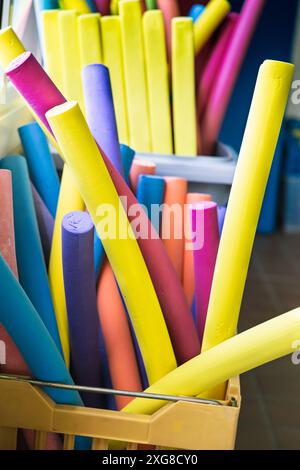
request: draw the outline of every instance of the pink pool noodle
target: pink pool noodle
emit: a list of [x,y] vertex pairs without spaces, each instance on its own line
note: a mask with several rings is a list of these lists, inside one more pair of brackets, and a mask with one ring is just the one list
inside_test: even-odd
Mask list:
[[228,45],[229,44],[236,26],[239,15],[236,13],[229,13],[229,14],[221,27],[217,41],[204,68],[200,77],[197,96],[198,106],[197,112],[199,116],[201,116],[205,108],[206,103],[214,86],[214,82],[222,66],[224,56],[225,56]]
[[[160,239],[138,238],[137,240],[145,261],[160,303],[173,346],[178,364],[182,364],[199,353],[200,347],[198,335],[181,285]],[[10,64],[6,72],[16,88],[53,135],[45,116],[46,112],[53,107],[66,101],[41,66],[36,60],[31,53],[24,53]],[[104,161],[119,195],[127,198],[127,214],[130,207],[138,203],[134,195],[123,178],[113,166],[103,151],[99,148]],[[148,224],[148,233],[152,233],[152,226],[146,214],[141,209],[141,223]],[[33,86],[34,82],[32,77],[43,83],[43,93],[40,93],[41,85]],[[135,216],[129,216],[129,221],[133,220]],[[30,62],[31,67],[28,67],[27,61]]]
[[110,0],[93,0],[95,6],[98,12],[102,15],[109,15],[110,11]]
[[192,219],[192,228],[193,234],[197,234],[195,239],[197,242],[194,246],[195,289],[196,299],[196,315],[199,337],[201,343],[203,337],[210,294],[219,243],[219,233],[217,209],[217,204],[213,202],[203,202],[193,206],[191,211]]
[[213,155],[215,147],[226,111],[235,84],[242,64],[257,23],[264,7],[265,0],[245,0],[245,2],[238,20],[220,70],[214,82],[214,84],[201,126],[203,138],[203,146],[205,154]]
[[163,15],[165,28],[166,40],[167,51],[169,59],[171,58],[171,47],[172,29],[171,27],[172,19],[176,17],[180,16],[180,13],[177,0],[157,0],[157,7],[161,10]]

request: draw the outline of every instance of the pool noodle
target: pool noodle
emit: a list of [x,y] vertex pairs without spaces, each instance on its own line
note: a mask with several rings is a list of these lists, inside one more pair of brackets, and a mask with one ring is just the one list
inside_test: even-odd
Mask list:
[[163,18],[162,11],[155,10],[146,12],[143,17],[143,24],[144,40],[146,63],[146,70],[148,91],[150,122],[152,149],[153,153],[169,155],[173,154],[172,131],[170,104],[170,98],[168,68]]
[[124,173],[124,177],[125,181],[129,184],[129,177],[132,165],[135,155],[135,151],[128,146],[124,144],[120,144],[120,148],[122,164],[123,169]]
[[[200,346],[196,331],[181,285],[160,239],[151,240],[139,238],[138,242],[160,302],[175,351],[178,364],[185,362],[198,353]],[[31,108],[40,113],[45,112],[50,95],[53,104],[55,100],[60,103],[62,95],[55,87],[40,65],[35,60],[36,76],[40,75],[39,82],[44,81],[45,91],[47,81],[48,93],[35,95],[35,90],[40,91],[38,87],[31,88],[32,94],[28,93],[28,89],[23,89],[22,85],[26,84],[27,60],[33,58],[26,55],[11,64],[10,69],[16,67],[18,80],[14,79],[15,73],[10,74],[14,80],[18,91],[22,90],[23,94]],[[59,294],[58,298],[62,312],[57,318],[60,333],[67,334],[66,312],[62,276],[62,264],[54,262],[61,259],[60,238],[54,237],[55,247],[52,248],[54,265],[53,274],[50,278],[50,287],[52,284],[52,294],[55,307],[57,307],[57,298],[54,294]],[[119,173],[102,151],[102,157],[115,185],[119,195],[127,198],[128,208],[138,203],[136,199],[126,183]],[[69,183],[63,181],[67,176],[67,168],[65,166],[61,188],[61,199],[68,202],[62,209],[59,217],[60,205],[59,203],[56,226],[59,234],[61,221],[64,214],[73,210],[78,196],[78,202],[83,201],[78,195],[75,199],[68,189],[69,184],[73,183],[68,175]],[[141,217],[144,224],[148,224],[148,233],[152,230],[150,221],[142,211]],[[47,132],[54,138],[44,114],[39,117],[45,121]],[[160,265],[155,261],[160,258]],[[69,346],[66,340],[63,345]],[[49,275],[51,274],[51,258]],[[59,309],[55,308],[56,314]],[[168,289],[164,288],[167,284]]]
[[12,171],[13,194],[15,237],[17,261],[20,283],[36,309],[58,348],[61,352],[61,346],[53,307],[42,249],[34,207],[28,172],[26,161],[23,157],[17,156],[12,156],[1,159],[0,163],[0,167]]
[[44,66],[47,72],[52,80],[59,89],[61,89],[63,85],[62,68],[62,60],[60,52],[61,48],[61,44],[60,39],[58,32],[59,18],[60,13],[59,10],[46,10],[40,13],[41,23],[43,42],[43,52]]
[[[71,102],[57,107],[47,112],[46,116],[58,141],[76,184],[84,199],[100,237],[122,293],[133,322],[134,328],[138,338],[150,383],[154,382],[157,377],[161,377],[176,366],[176,362],[168,332],[156,294],[143,258],[124,209],[120,204],[119,197],[99,150],[91,134],[77,103]],[[100,203],[114,207],[117,221],[117,230],[121,227],[127,235],[123,239],[117,232],[117,237],[103,237],[99,207]],[[72,129],[72,139],[68,138]],[[141,318],[140,308],[144,310]],[[83,152],[85,156],[84,161],[82,157]]]
[[207,5],[204,11],[197,20],[194,24],[194,34],[195,50],[195,54],[199,54],[203,47],[214,32],[224,19],[230,10],[230,3],[226,0],[211,0]]
[[94,0],[86,0],[86,4],[87,3],[89,8],[92,13],[97,13],[97,8],[96,8]]
[[58,7],[58,1],[56,0],[34,0],[34,5],[36,20],[37,21],[38,33],[42,50],[42,55],[44,58],[44,53],[43,34],[43,30],[41,14],[42,11],[47,10],[57,9]]
[[18,269],[17,265],[15,243],[14,220],[13,198],[12,191],[12,176],[10,170],[0,169],[0,207],[1,211],[0,216],[0,252],[15,276],[18,280]]
[[140,175],[155,175],[156,171],[156,165],[152,162],[137,158],[135,158],[132,163],[132,164],[129,177],[130,185],[134,193],[136,194],[137,189],[138,185],[138,182]]
[[173,18],[180,16],[179,6],[177,0],[157,0],[157,6],[162,12],[164,19],[165,32],[167,52],[169,60],[171,60],[172,42],[172,28],[171,24]]
[[60,183],[53,159],[49,149],[48,143],[45,135],[39,125],[35,122],[23,126],[18,129],[19,134],[27,163],[31,179],[36,188],[52,216],[55,217],[60,187]]
[[93,0],[96,8],[99,13],[101,13],[101,15],[109,15],[110,0]]
[[192,207],[191,213],[192,221],[192,230],[196,237],[199,237],[199,245],[193,250],[194,260],[195,281],[196,303],[196,310],[197,324],[200,341],[202,341],[205,325],[210,294],[211,289],[219,243],[219,232],[217,212],[217,205],[213,202],[202,202]]
[[38,192],[32,184],[31,186],[32,192],[35,209],[39,230],[43,251],[46,267],[48,268],[49,264],[51,248],[54,228],[54,220],[52,216],[41,198]]
[[[107,67],[101,64],[91,64],[83,69],[82,74],[84,95],[86,114],[86,118],[89,126],[97,143],[110,158],[116,169],[123,175],[123,170],[120,147],[118,139],[118,134],[112,92],[111,88],[109,71]],[[95,237],[94,258],[96,278],[98,277],[104,257],[104,248],[96,232]]]
[[205,6],[203,5],[197,4],[193,4],[188,13],[188,16],[192,18],[193,22],[197,21],[197,20],[200,16],[205,10]]
[[172,21],[172,92],[173,114],[174,142],[175,155],[186,156],[197,156],[197,137],[196,114],[195,77],[194,42],[193,41],[193,26],[191,18],[174,18]]
[[[97,310],[96,294],[94,278],[93,246],[94,238],[94,229],[92,221],[88,213],[76,211],[68,214],[62,220],[62,252],[64,283],[68,317],[72,376],[76,384],[94,387],[100,387],[101,369],[99,347],[99,337],[98,332],[100,327]],[[101,395],[82,392],[81,396],[86,406],[99,408],[103,406]]]
[[88,5],[86,0],[59,0],[60,7],[63,9],[70,10],[74,10],[79,14],[83,14],[90,13],[90,9]]
[[[0,309],[0,320],[15,342],[31,371],[33,376],[41,380],[63,383],[73,385],[73,381],[64,363],[63,359],[54,342],[41,319],[24,291],[17,281],[1,256],[0,257],[0,275],[1,279],[0,288],[0,296],[2,300],[3,308]],[[82,406],[82,402],[77,391],[69,391],[50,388],[45,388],[46,393],[57,403],[74,405],[75,406]]]
[[[7,170],[0,170],[0,252],[16,279],[18,280],[18,274],[16,258],[15,243],[13,209],[12,184],[11,172]],[[4,342],[6,353],[6,359],[5,364],[0,364],[0,369],[2,373],[20,374],[25,375],[30,375],[29,369],[12,339],[7,332],[2,324],[0,324],[0,340]]]
[[148,218],[150,219],[155,230],[158,235],[160,234],[161,222],[161,212],[156,213],[152,213],[151,209],[154,204],[158,210],[164,201],[165,185],[165,181],[163,177],[148,175],[141,175],[139,178],[137,192],[137,199],[140,204],[144,205],[147,210]]
[[97,143],[110,159],[112,163],[122,176],[123,172],[116,119],[110,80],[110,74],[108,69],[105,65],[99,64],[93,64],[84,68],[82,72],[85,105],[87,122]]
[[[289,94],[294,69],[293,65],[287,63],[274,61],[265,61],[260,68],[250,110],[229,199],[228,206],[217,258],[202,346],[202,350],[205,351],[234,335],[236,331],[242,297],[258,220],[265,190]],[[224,387],[215,393],[221,397],[224,391]]]
[[[126,314],[112,270],[108,261],[103,268],[99,281],[97,299],[99,316],[103,333],[106,349],[108,356],[113,388],[131,391],[141,391],[142,389],[139,373],[130,331],[127,320]],[[119,410],[128,404],[133,398],[128,397],[116,396],[117,406]]]
[[[211,349],[201,354],[175,370],[145,391],[153,393],[193,396],[201,394],[205,390],[216,386],[224,381],[291,353],[295,350],[293,344],[299,339],[300,331],[300,309],[296,309],[252,328],[227,340]],[[152,414],[167,403],[163,401],[137,398],[125,407],[122,411],[130,413]]]
[[205,141],[205,150],[206,154],[212,154],[215,146],[229,101],[243,61],[256,26],[265,4],[265,0],[245,0],[241,13],[225,55],[223,59],[222,66],[215,80],[203,120],[202,127],[203,134]]
[[4,70],[10,62],[25,51],[25,49],[22,43],[16,35],[13,30],[11,26],[0,30],[0,49],[1,53],[0,64]]
[[191,243],[191,235],[192,237],[191,228],[191,208],[192,204],[199,203],[205,201],[209,201],[213,198],[209,194],[193,193],[188,193],[186,199],[185,203],[184,222],[184,230],[185,240],[183,262],[183,274],[182,279],[184,290],[189,306],[193,305],[192,304],[195,291],[194,265],[193,250],[189,249],[186,245],[187,243]]
[[[101,29],[103,53],[103,62],[109,69],[116,116],[119,139],[121,143],[130,145],[127,104],[125,84],[124,69],[122,45],[121,32],[121,24],[119,16],[109,16],[101,18]],[[115,44],[112,49],[111,44]]]
[[[187,180],[177,177],[165,177],[165,188],[164,205],[167,206],[163,209],[162,218],[162,228],[161,230],[163,243],[167,253],[171,260],[180,281],[182,278],[184,243],[184,209],[187,192]],[[178,227],[179,232],[177,236],[176,232],[177,230],[177,225],[175,224],[175,220],[179,220],[180,224]],[[175,212],[172,217],[172,205],[177,205]],[[180,221],[177,216],[177,207],[179,211]]]
[[148,10],[152,10],[157,9],[157,4],[156,0],[145,0],[145,3]]
[[81,70],[86,66],[92,64],[101,63],[102,61],[101,31],[100,28],[100,14],[96,13],[89,13],[91,14],[80,15],[77,19],[78,25],[79,50],[80,54]]
[[81,70],[80,57],[78,33],[77,16],[76,12],[72,10],[67,10],[60,12],[59,17],[57,34],[59,35],[61,47],[62,73],[62,89],[64,94],[68,100],[76,100],[78,101],[83,112],[84,112],[84,108],[83,91],[81,77]]
[[198,116],[201,116],[205,109],[206,104],[209,99],[210,94],[213,89],[215,80],[217,79],[222,63],[235,28],[239,17],[238,13],[229,13],[222,26],[216,43],[208,59],[200,77],[199,82],[197,96],[198,110]]
[[130,140],[130,144],[136,151],[147,152],[151,152],[151,140],[148,102],[145,63],[142,24],[142,14],[140,0],[125,0],[120,3],[121,34],[123,50],[125,81]]
[[221,237],[223,229],[225,219],[227,208],[224,206],[218,206],[218,219],[219,231],[220,237]]
[[75,210],[84,210],[85,206],[81,196],[74,183],[74,180],[67,165],[65,165],[63,171],[61,183],[61,187],[58,204],[54,228],[49,265],[49,281],[54,307],[65,359],[67,366],[69,366],[70,362],[69,336],[66,303],[63,278],[62,255],[61,228],[63,217],[68,213]]

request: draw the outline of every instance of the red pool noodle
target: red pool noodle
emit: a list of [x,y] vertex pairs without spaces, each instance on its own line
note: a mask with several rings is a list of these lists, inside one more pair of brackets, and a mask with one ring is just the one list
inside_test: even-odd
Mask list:
[[[131,335],[124,306],[110,265],[106,262],[100,276],[98,287],[97,296],[98,312],[104,339],[108,360],[111,378],[114,389],[122,389],[130,391],[141,391],[142,387],[136,358]],[[115,396],[117,407],[120,410],[128,404],[132,399],[131,397],[119,396]]]
[[222,66],[214,82],[213,88],[207,106],[201,126],[203,139],[204,153],[210,155],[214,154],[216,144],[229,101],[242,64],[257,23],[265,4],[265,0],[245,0],[243,7],[222,64]]
[[162,12],[164,20],[166,38],[166,42],[168,57],[170,61],[171,55],[171,40],[172,32],[171,23],[173,18],[176,17],[180,16],[180,13],[177,0],[157,0],[157,6]]
[[[192,319],[182,287],[174,269],[167,255],[161,239],[146,239],[138,238],[137,240],[145,261],[160,303],[173,346],[178,364],[182,364],[198,354],[200,350],[200,344],[196,329]],[[34,57],[31,53],[24,53],[9,65],[5,72],[20,93],[43,122],[49,131],[53,134],[44,114],[53,107],[66,101]],[[129,206],[139,204],[125,181],[114,167],[101,149],[99,148],[104,161],[119,195],[127,198],[127,214]],[[152,232],[152,226],[146,214],[141,209],[141,220],[148,228],[148,233]],[[35,86],[35,81],[42,82]],[[129,216],[130,222],[135,217]],[[25,63],[29,60],[29,66]]]
[[206,103],[214,86],[214,81],[217,76],[222,65],[223,59],[226,53],[227,48],[229,44],[236,26],[239,15],[236,13],[230,13],[225,19],[220,31],[215,45],[200,77],[197,96],[198,108],[197,107],[198,116],[201,116],[204,111]]
[[98,12],[102,15],[109,15],[110,11],[110,0],[93,0],[93,1]]

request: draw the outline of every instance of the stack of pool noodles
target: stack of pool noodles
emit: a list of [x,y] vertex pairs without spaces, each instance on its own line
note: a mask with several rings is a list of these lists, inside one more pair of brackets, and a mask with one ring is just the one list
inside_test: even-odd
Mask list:
[[[0,241],[0,293],[3,306],[0,312],[0,339],[6,341],[10,358],[5,372],[27,374],[42,380],[82,385],[110,387],[138,392],[146,388],[148,392],[224,399],[227,379],[289,353],[300,332],[300,309],[292,311],[236,336],[240,307],[259,213],[290,89],[293,71],[292,64],[273,61],[264,61],[259,72],[227,210],[217,206],[209,194],[190,194],[186,179],[157,176],[155,165],[134,158],[134,151],[123,142],[120,146],[119,128],[110,70],[102,63],[85,63],[79,82],[71,83],[75,56],[69,57],[62,74],[62,88],[71,101],[67,101],[58,87],[60,70],[51,65],[49,47],[45,39],[44,47],[48,54],[47,68],[52,80],[31,53],[26,50],[12,28],[0,31],[0,63],[10,81],[27,103],[36,121],[19,129],[24,155],[7,156],[0,161],[0,218],[2,227]],[[117,396],[108,400],[98,395],[45,388],[55,402],[81,406],[104,407],[134,413],[153,413],[166,403],[158,400],[133,399]],[[131,36],[135,21],[136,0],[127,0],[120,4],[121,36]],[[65,11],[59,19],[63,35],[77,25],[72,11]],[[55,146],[64,163],[61,181],[54,166],[48,142]],[[129,69],[124,81],[130,97],[139,84]],[[146,143],[153,134],[144,129],[145,134],[136,133],[137,138]],[[174,206],[178,212],[175,220],[181,228],[180,237],[169,209]],[[208,41],[194,27],[195,44]],[[142,102],[127,104],[129,117]],[[84,440],[77,443],[79,448],[90,444]],[[128,50],[128,59],[133,60],[132,50]],[[172,23],[175,31],[181,19]],[[77,19],[84,22],[84,14]]]

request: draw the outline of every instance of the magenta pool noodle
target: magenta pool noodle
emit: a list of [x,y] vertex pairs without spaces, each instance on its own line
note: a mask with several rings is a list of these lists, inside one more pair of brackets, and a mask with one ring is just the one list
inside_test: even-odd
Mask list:
[[199,246],[195,247],[193,251],[194,258],[195,280],[196,312],[197,326],[200,339],[202,343],[211,288],[215,266],[219,243],[219,232],[217,210],[217,204],[213,202],[205,202],[194,205],[191,210],[192,220],[192,232],[198,236],[200,241]]
[[52,135],[52,132],[45,115],[47,111],[53,107],[66,101],[64,97],[59,90],[55,87],[53,83],[35,58],[31,52],[27,51],[22,54],[12,61],[6,69],[5,72],[18,91],[29,104],[32,109]]
[[18,270],[20,283],[40,316],[53,339],[58,349],[62,351],[49,285],[36,216],[26,160],[21,156],[9,156],[0,160],[0,168],[10,170],[12,174],[14,215],[15,233],[15,240]]
[[[94,272],[93,250],[94,244],[94,227],[90,215],[86,212],[77,211],[67,214],[62,221],[62,254],[64,282],[69,327],[71,362],[71,373],[76,384],[95,387],[99,387],[101,374],[99,333],[100,325],[98,316]],[[101,407],[103,402],[101,394],[81,393],[82,398],[86,406],[93,407]]]
[[[162,241],[159,239],[138,238],[138,243],[143,255],[161,306],[170,336],[178,364],[182,364],[199,353],[200,345],[196,329],[180,282],[172,264],[165,251]],[[20,93],[26,94],[28,103],[40,118],[45,120],[45,115],[40,116],[38,112],[45,112],[49,98],[38,94],[39,88],[32,86],[32,82],[27,80],[27,65],[24,61],[19,59],[16,64],[11,63],[7,71],[14,69],[13,74],[19,75],[15,85]],[[134,195],[121,175],[114,167],[103,151],[99,148],[102,154],[103,159],[119,195],[127,197],[128,207],[138,203]],[[51,95],[52,106],[60,104],[63,97],[37,61],[35,59],[35,68],[39,69],[35,76],[43,75],[42,81],[45,83],[44,88],[49,88],[49,95]],[[148,232],[151,233],[151,224],[145,213],[142,213],[143,223],[148,224]],[[29,92],[22,81],[23,69],[25,70],[24,77],[28,87],[31,91]],[[58,103],[53,103],[56,95]],[[47,127],[53,135],[47,122]],[[157,263],[157,259],[160,259],[160,263]],[[132,216],[128,218],[132,221]]]
[[239,16],[237,13],[232,12],[227,16],[221,29],[216,43],[200,77],[200,81],[198,89],[198,94],[197,98],[198,104],[198,114],[201,115],[204,109],[212,89],[219,70],[221,68],[224,56],[231,38]]
[[24,151],[28,166],[31,179],[36,188],[53,217],[55,218],[57,206],[60,187],[60,184],[58,176],[45,134],[40,127],[37,122],[33,122],[19,128],[18,131]]
[[110,1],[112,0],[93,0],[93,4],[94,3],[97,10],[102,15],[109,15],[110,11]]
[[53,233],[54,229],[54,220],[48,209],[33,184],[31,186],[36,215],[38,224],[41,241],[43,249],[44,257],[47,268],[49,264]]
[[105,65],[99,64],[92,64],[85,67],[82,72],[82,76],[86,116],[89,127],[97,143],[105,153],[120,174],[124,175],[122,165],[115,112],[110,77],[109,70]]
[[202,124],[202,129],[204,140],[204,149],[205,153],[212,154],[217,141],[228,104],[236,81],[244,58],[257,23],[264,7],[265,0],[245,0],[244,4],[230,42],[221,67],[214,83]]

